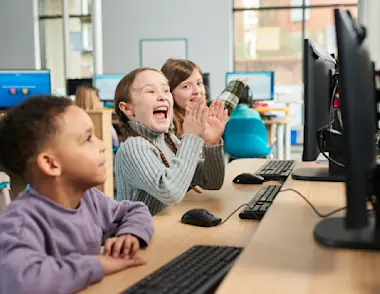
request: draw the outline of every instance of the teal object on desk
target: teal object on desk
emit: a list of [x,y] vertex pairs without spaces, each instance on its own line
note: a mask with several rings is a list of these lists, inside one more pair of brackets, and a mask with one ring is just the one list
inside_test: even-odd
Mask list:
[[250,108],[245,104],[238,104],[226,125],[224,134],[225,148],[225,152],[234,158],[260,158],[265,157],[272,152],[272,148],[268,144],[268,135],[266,127],[258,112]]

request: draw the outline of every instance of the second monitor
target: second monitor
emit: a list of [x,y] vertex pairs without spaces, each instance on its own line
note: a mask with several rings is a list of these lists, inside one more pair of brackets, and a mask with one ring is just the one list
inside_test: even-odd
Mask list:
[[274,72],[228,72],[226,75],[226,84],[233,80],[239,79],[243,79],[248,78],[247,84],[249,88],[251,93],[249,93],[253,100],[259,101],[266,100],[274,100]]
[[338,86],[337,82],[334,76],[337,70],[337,61],[330,55],[326,49],[311,40],[305,39],[304,44],[304,104],[305,108],[304,117],[304,139],[302,161],[315,161],[321,151],[324,155],[327,148],[329,152],[329,166],[314,167],[306,168],[300,168],[293,171],[292,178],[297,180],[320,181],[344,181],[342,158],[341,133],[334,123],[334,115],[336,115],[332,102]]
[[120,81],[124,76],[125,75],[98,75],[94,76],[94,87],[98,89],[99,91],[99,99],[104,102],[110,102],[114,100],[115,91],[117,86]]

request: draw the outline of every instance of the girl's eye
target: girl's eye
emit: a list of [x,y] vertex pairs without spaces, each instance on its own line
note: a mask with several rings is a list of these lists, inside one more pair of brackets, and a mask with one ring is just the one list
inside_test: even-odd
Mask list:
[[92,139],[92,135],[89,135],[86,140],[86,142],[90,142]]
[[168,89],[164,89],[164,93],[169,93],[171,91]]
[[203,85],[203,82],[198,82],[197,85],[199,86]]
[[188,85],[184,85],[183,88],[186,89],[190,88],[190,86]]
[[153,94],[155,92],[152,90],[148,90],[148,94],[149,93]]

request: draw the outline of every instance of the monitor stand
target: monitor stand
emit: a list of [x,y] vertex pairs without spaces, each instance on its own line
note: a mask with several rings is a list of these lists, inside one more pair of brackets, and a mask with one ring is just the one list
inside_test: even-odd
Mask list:
[[345,182],[344,173],[344,167],[341,166],[333,162],[335,161],[339,163],[344,163],[342,151],[343,149],[342,136],[334,133],[329,130],[321,130],[323,131],[318,131],[317,136],[318,146],[324,146],[319,148],[323,148],[327,152],[329,152],[329,157],[333,159],[328,161],[328,167],[321,163],[321,167],[315,167],[301,168],[295,169],[292,173],[292,178],[296,180],[311,181],[339,182]]
[[[315,181],[338,182],[344,182],[344,171],[343,167],[341,167],[330,161],[327,168],[324,164],[320,164],[324,166],[318,167],[313,167],[299,168],[295,169],[292,173],[292,178],[296,180],[309,181]],[[340,161],[341,155],[332,153],[328,156],[339,162],[343,162]]]
[[332,218],[323,220],[319,223],[317,225],[314,230],[314,239],[321,244],[328,247],[338,248],[357,249],[376,250],[380,250],[380,230],[376,226],[376,221],[375,217],[369,217],[369,222],[368,226],[362,229],[348,230],[345,225],[345,218],[341,217],[342,218]]
[[371,250],[380,250],[380,224],[378,220],[380,220],[380,203],[379,199],[380,193],[380,170],[378,165],[373,178],[374,195],[376,195],[375,214],[368,217],[368,223],[366,227],[359,229],[347,229],[345,217],[342,217],[325,219],[318,223],[314,230],[314,239],[322,245],[329,247],[337,248]]

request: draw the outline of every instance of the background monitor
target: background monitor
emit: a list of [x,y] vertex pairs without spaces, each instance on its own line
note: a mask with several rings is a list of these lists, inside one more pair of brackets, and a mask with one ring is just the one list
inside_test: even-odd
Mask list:
[[252,100],[274,100],[274,72],[228,72],[226,75],[226,84],[233,80],[240,78],[241,79],[249,78],[247,84],[251,90],[250,96],[252,96]]
[[[346,165],[345,169],[346,177],[346,196],[347,208],[345,217],[325,219],[316,226],[314,236],[319,243],[333,247],[359,249],[373,249],[380,250],[380,244],[379,231],[376,218],[368,216],[367,207],[367,201],[373,195],[379,196],[379,173],[376,167],[376,152],[375,141],[376,127],[374,123],[376,119],[374,73],[373,66],[368,49],[364,42],[365,36],[365,31],[351,16],[350,12],[335,8],[335,18],[340,74],[340,103],[342,114],[343,126],[344,152]],[[379,208],[375,205],[376,214],[379,215]]]
[[92,87],[93,83],[93,79],[91,78],[83,78],[81,79],[67,79],[67,86],[66,84],[67,90],[67,95],[75,95],[76,93],[77,88],[81,86],[87,86]]
[[[321,141],[318,135],[320,130],[332,123],[333,118],[330,114],[330,106],[332,101],[332,97],[336,83],[333,77],[337,65],[336,61],[329,53],[326,49],[309,39],[304,39],[304,59],[303,63],[304,75],[304,137],[302,161],[315,161],[320,152],[317,142]],[[337,167],[334,169],[334,163],[329,161],[329,167],[311,168],[301,168],[293,170],[292,177],[297,180],[328,181],[343,181],[344,179],[341,168]]]
[[102,101],[113,101],[114,99],[115,91],[117,86],[120,81],[124,76],[125,75],[98,75],[94,76],[94,87],[98,89],[99,91],[99,99]]
[[309,39],[305,39],[304,42],[304,98],[304,140],[302,160],[305,161],[315,161],[320,152],[317,143],[317,130],[325,126],[329,123],[330,106],[333,92],[333,79],[332,75],[335,73],[336,65],[336,61],[329,53],[326,49]]
[[6,109],[7,108],[12,107],[18,104],[22,101],[31,96],[47,95],[51,95],[51,87],[50,70],[0,70],[0,108]]

